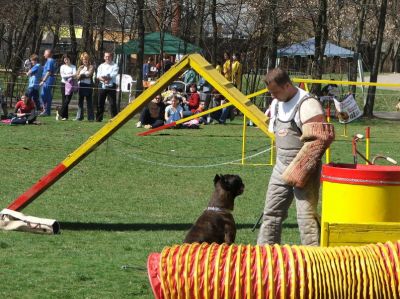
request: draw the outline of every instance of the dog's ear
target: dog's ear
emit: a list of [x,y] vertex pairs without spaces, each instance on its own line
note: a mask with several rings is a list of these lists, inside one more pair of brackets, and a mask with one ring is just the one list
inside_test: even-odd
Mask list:
[[217,182],[221,179],[219,175],[217,173],[214,178],[214,184],[215,186]]

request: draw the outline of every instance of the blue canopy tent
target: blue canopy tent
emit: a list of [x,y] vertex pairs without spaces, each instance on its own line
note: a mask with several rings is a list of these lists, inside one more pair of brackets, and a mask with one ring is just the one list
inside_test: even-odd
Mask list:
[[[315,38],[311,38],[302,42],[291,45],[284,48],[278,49],[277,54],[278,60],[276,65],[280,65],[280,61],[283,57],[299,59],[303,57],[308,58],[315,55]],[[363,81],[363,69],[361,60],[358,54],[348,49],[339,46],[332,43],[328,41],[325,48],[324,56],[332,58],[357,59],[358,70],[358,74],[361,81]]]
[[[281,49],[278,49],[277,54],[278,57],[292,57],[297,56],[304,57],[313,56],[315,52],[315,38],[311,38],[307,40],[296,44],[294,44],[289,46]],[[325,49],[324,56],[329,57],[354,58],[354,52],[345,48],[336,45],[327,41]]]

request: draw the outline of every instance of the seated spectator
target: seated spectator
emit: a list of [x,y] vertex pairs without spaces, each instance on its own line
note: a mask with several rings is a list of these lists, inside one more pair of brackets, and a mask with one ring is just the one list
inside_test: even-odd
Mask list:
[[182,94],[180,90],[179,91],[176,85],[172,85],[170,90],[168,90],[164,92],[161,94],[163,98],[164,103],[169,104],[171,104],[171,100],[173,96],[176,96],[178,99],[180,105],[182,104],[185,98]]
[[23,95],[19,101],[17,103],[15,107],[15,115],[16,116],[11,119],[11,124],[31,124],[35,122],[36,118],[36,109],[34,101],[27,96],[28,95]]
[[165,111],[165,115],[164,117],[167,124],[173,122],[174,122],[183,118],[183,109],[179,104],[179,100],[177,96],[175,95],[174,95],[171,100],[171,104],[166,107]]
[[[206,122],[206,118],[203,116],[202,116],[198,118],[195,118],[189,121],[184,123],[183,126],[187,128],[195,128],[195,129],[199,128],[199,125]],[[205,104],[203,100],[199,103],[199,107],[193,112],[193,115],[203,112],[205,108]]]
[[155,128],[160,126],[164,124],[164,120],[165,106],[161,99],[161,95],[157,95],[149,104],[148,106],[143,109],[140,116],[140,121],[135,126],[139,128],[143,126],[148,129],[151,128]]
[[186,117],[194,114],[196,110],[199,106],[200,102],[200,96],[198,92],[197,93],[197,88],[196,84],[192,84],[190,87],[190,92],[188,95],[187,101],[185,98],[183,101],[184,107],[183,105],[184,110],[183,115]]
[[[232,111],[233,106],[229,106],[222,109],[216,111],[212,113],[207,117],[207,121],[206,124],[211,124],[215,119],[218,123],[222,124],[225,124],[228,117],[230,117],[231,109]],[[220,94],[215,90],[213,90],[212,94],[212,98],[210,103],[209,108],[212,108],[217,107],[226,103],[227,103],[227,100]]]

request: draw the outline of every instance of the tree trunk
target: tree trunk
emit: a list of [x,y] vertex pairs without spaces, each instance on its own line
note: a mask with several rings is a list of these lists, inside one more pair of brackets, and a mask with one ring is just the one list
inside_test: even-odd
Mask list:
[[[370,82],[377,82],[382,44],[385,26],[385,22],[387,9],[387,0],[382,0],[380,11],[378,27],[377,34],[375,51],[374,52],[374,58],[373,65],[371,71],[370,78]],[[375,98],[376,86],[369,86],[368,91],[366,102],[364,108],[364,116],[371,118],[373,117],[373,113],[374,103]]]
[[218,58],[217,59],[218,53],[218,26],[216,18],[216,12],[217,0],[212,0],[211,3],[210,11],[212,23],[213,32],[212,45],[212,63],[215,67],[216,66]]
[[138,41],[139,39],[138,46],[138,50],[136,68],[137,79],[135,97],[139,96],[143,90],[143,75],[144,53],[144,48],[145,30],[144,21],[143,23],[144,17],[143,15],[144,11],[144,0],[137,0],[137,21]]
[[[357,31],[355,50],[354,49],[355,54],[351,65],[350,76],[349,80],[352,81],[357,81],[358,63],[359,56],[360,54],[362,38],[363,38],[364,29],[366,18],[366,12],[368,8],[368,0],[362,0],[362,2],[360,6],[360,10],[361,10],[359,14],[360,16],[358,20]],[[351,93],[355,94],[356,92],[356,85],[352,85],[354,86],[351,86]]]
[[[197,8],[195,34],[195,43],[197,46],[201,46],[201,42],[203,33],[204,18],[205,10],[205,4],[206,4],[205,0],[196,0]],[[217,1],[213,0],[211,2],[211,7],[213,11],[213,8],[215,12],[211,11],[211,18],[213,18],[213,12],[215,15],[216,11],[216,2]],[[213,31],[214,29],[214,23],[213,24]],[[214,22],[215,21],[213,19],[212,22]]]
[[272,0],[271,3],[270,15],[270,19],[272,24],[272,28],[270,44],[269,61],[270,63],[269,68],[271,69],[276,67],[277,56],[278,42],[279,29],[278,22],[277,12],[276,12],[278,4],[278,0]]
[[393,41],[391,41],[389,46],[386,53],[385,53],[381,59],[379,70],[381,72],[383,72],[384,65],[387,59],[391,54],[392,53],[394,44]]
[[102,60],[104,52],[104,37],[105,23],[106,13],[107,7],[106,9],[107,1],[108,0],[103,0],[100,11],[101,13],[100,19],[99,38],[99,46],[97,60],[99,62]]
[[[328,36],[327,15],[327,0],[319,0],[319,9],[316,27],[315,28],[315,51],[314,58],[313,79],[321,79],[323,72],[323,63],[325,48]],[[319,94],[321,88],[320,84],[313,84],[312,89],[312,93]]]
[[78,60],[77,53],[77,41],[75,33],[74,13],[74,8],[75,4],[73,0],[68,0],[68,5],[69,25],[69,29],[71,44],[71,61],[76,65]]

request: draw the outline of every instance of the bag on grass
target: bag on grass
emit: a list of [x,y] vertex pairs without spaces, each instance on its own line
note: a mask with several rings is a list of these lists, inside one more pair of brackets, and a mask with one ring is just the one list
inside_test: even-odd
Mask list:
[[59,223],[55,220],[51,219],[40,218],[31,216],[27,216],[19,212],[13,210],[7,209],[3,209],[0,213],[0,229],[10,231],[12,230],[29,232],[47,234],[55,234],[59,233],[60,227]]

